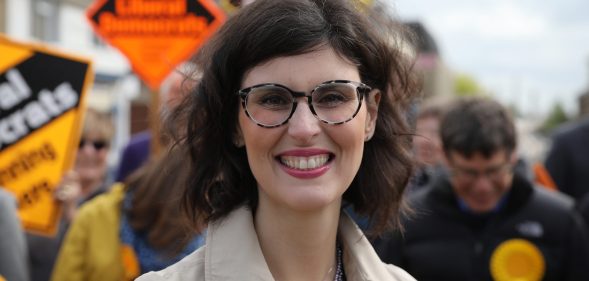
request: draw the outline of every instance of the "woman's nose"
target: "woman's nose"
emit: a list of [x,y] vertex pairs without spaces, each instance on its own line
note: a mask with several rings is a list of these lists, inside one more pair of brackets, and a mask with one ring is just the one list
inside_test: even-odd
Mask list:
[[307,102],[299,102],[297,106],[293,115],[287,124],[288,128],[288,134],[295,139],[302,142],[309,142],[313,137],[317,135],[321,132],[321,128],[320,121],[313,114]]

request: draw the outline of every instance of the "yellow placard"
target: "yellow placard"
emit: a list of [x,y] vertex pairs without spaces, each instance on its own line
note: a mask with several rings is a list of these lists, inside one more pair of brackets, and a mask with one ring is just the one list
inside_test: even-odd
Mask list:
[[54,235],[58,227],[60,216],[60,207],[54,198],[53,193],[62,176],[72,165],[80,135],[80,125],[84,111],[84,100],[86,89],[91,86],[93,74],[90,61],[54,50],[42,45],[28,44],[13,41],[4,36],[0,36],[0,116],[0,185],[14,194],[18,201],[19,214],[24,227],[27,231],[45,235]]

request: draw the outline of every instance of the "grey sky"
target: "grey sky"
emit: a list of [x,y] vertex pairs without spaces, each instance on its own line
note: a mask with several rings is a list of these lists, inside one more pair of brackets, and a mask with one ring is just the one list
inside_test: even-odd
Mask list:
[[402,20],[420,20],[435,38],[444,60],[449,67],[457,72],[470,74],[488,90],[494,93],[502,102],[515,104],[526,113],[545,113],[555,101],[561,101],[569,112],[577,113],[577,96],[589,86],[589,4],[588,0],[549,0],[545,1],[527,0],[386,0],[393,6],[396,13]]

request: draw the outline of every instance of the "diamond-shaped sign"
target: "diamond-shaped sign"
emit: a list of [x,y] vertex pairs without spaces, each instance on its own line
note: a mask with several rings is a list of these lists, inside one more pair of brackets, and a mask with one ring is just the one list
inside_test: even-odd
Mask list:
[[85,92],[91,87],[93,75],[91,64],[88,59],[76,57],[41,45],[21,43],[0,35],[0,92],[0,188],[5,188],[14,195],[18,203],[18,213],[23,225],[27,231],[51,236],[58,230],[60,219],[61,207],[54,198],[54,190],[62,179],[62,175],[72,167],[80,135],[80,121],[84,115]]
[[87,11],[87,16],[96,33],[113,46],[121,51],[129,60],[136,74],[149,86],[155,90],[170,72],[180,63],[188,59],[221,25],[225,19],[225,13],[211,0],[97,0]]

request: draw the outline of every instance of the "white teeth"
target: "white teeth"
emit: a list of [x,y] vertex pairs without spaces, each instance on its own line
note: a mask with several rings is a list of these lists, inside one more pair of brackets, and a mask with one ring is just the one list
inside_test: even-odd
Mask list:
[[302,170],[308,170],[317,168],[323,166],[328,161],[329,157],[326,153],[322,155],[317,155],[309,157],[282,156],[280,159],[281,163],[291,168]]

